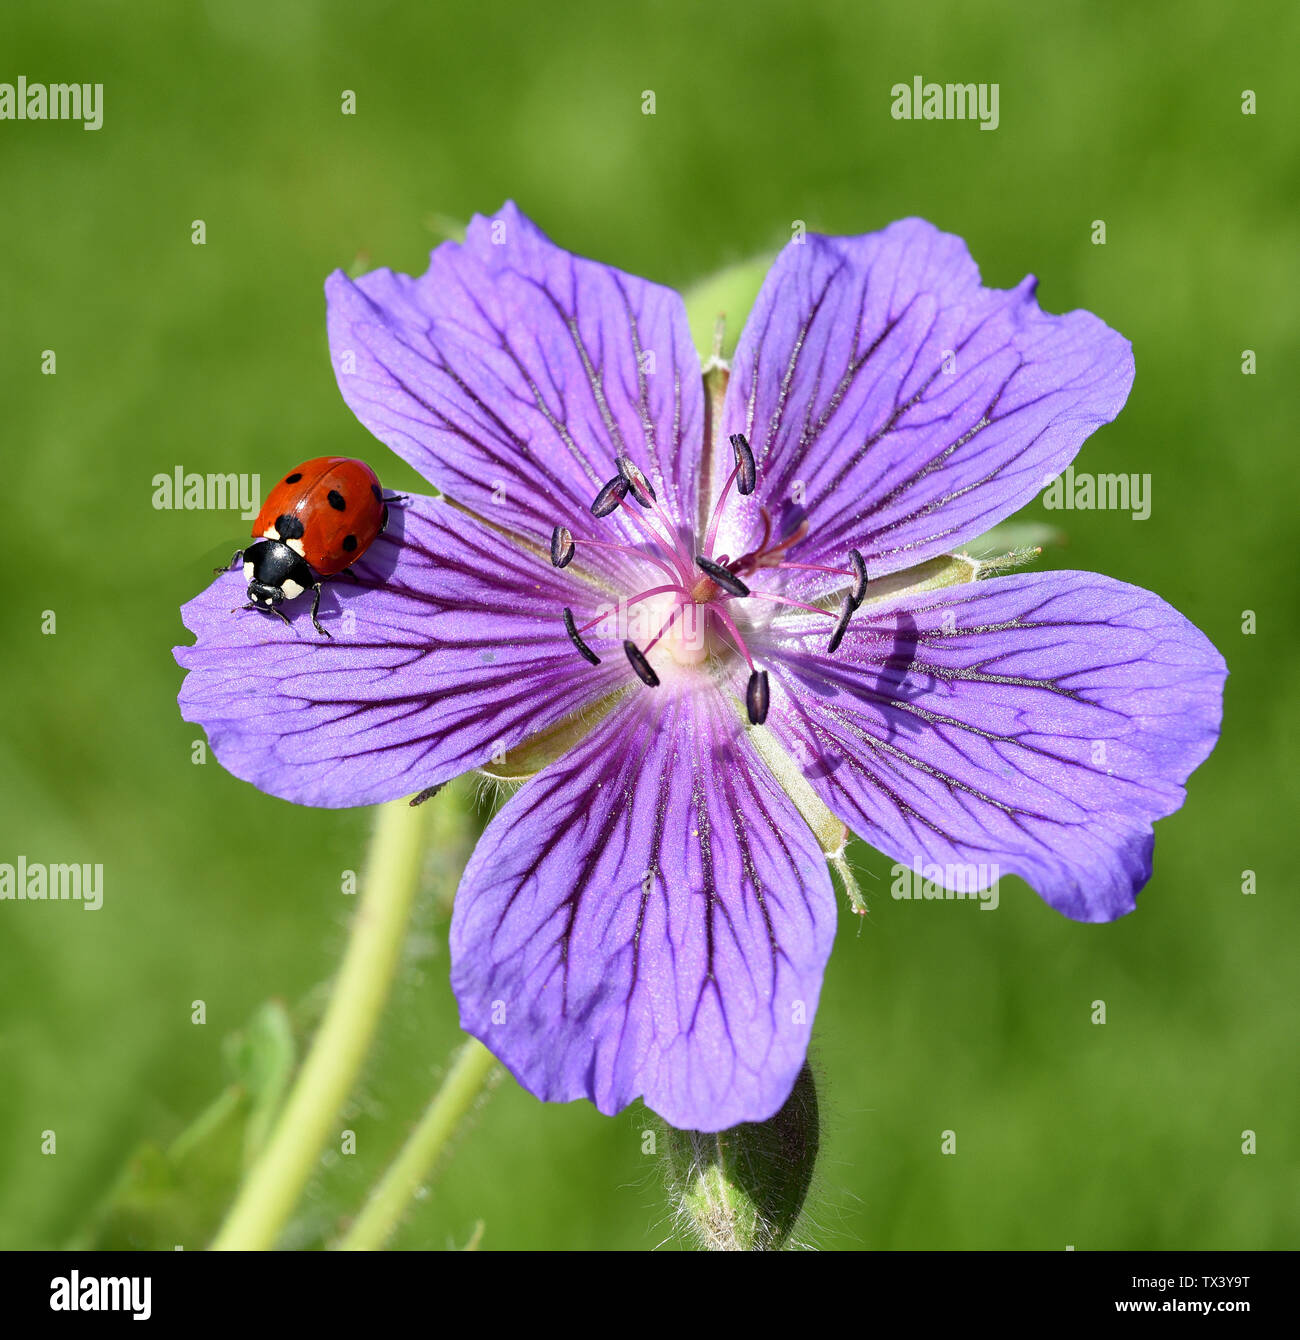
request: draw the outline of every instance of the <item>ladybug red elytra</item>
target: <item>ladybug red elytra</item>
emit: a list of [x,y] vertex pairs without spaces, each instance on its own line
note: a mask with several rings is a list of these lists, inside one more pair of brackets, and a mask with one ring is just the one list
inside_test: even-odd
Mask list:
[[314,593],[310,617],[318,634],[331,636],[317,618],[323,579],[345,572],[387,526],[389,502],[401,501],[398,495],[385,496],[375,473],[364,461],[350,458],[331,456],[311,459],[288,472],[270,491],[252,527],[255,543],[234,554],[230,567],[242,560],[249,604],[236,609],[270,611],[289,624],[279,605],[311,589]]

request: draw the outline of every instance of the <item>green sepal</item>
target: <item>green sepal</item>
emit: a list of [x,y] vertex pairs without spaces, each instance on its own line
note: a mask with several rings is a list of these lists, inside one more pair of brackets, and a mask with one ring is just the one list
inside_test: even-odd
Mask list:
[[502,783],[522,783],[562,756],[588,735],[627,691],[621,689],[602,700],[528,737],[514,749],[479,767],[478,772]]

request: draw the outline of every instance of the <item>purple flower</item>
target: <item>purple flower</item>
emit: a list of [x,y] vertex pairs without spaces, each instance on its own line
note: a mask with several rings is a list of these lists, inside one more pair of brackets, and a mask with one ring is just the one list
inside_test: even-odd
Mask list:
[[807,237],[782,251],[763,286],[730,366],[703,375],[677,293],[560,250],[511,205],[435,251],[425,276],[333,274],[327,284],[329,341],[342,394],[363,424],[432,482],[443,498],[413,498],[355,569],[360,582],[328,586],[320,614],[333,639],[318,638],[300,600],[291,625],[232,610],[243,583],[231,572],[183,609],[197,645],[179,649],[184,718],[203,724],[223,765],[268,792],[306,805],[349,806],[393,800],[486,764],[530,740],[550,759],[492,819],[462,877],[451,928],[452,978],[463,1021],[541,1099],[588,1098],[609,1114],[640,1096],[672,1125],[709,1131],[770,1116],[787,1096],[806,1053],[837,912],[827,861],[849,829],[908,867],[990,865],[1021,876],[1065,916],[1103,922],[1131,910],[1152,869],[1153,822],[1182,805],[1184,781],[1217,741],[1225,663],[1206,637],[1154,594],[1098,575],[1056,571],[975,581],[981,564],[953,554],[1030,500],[1124,404],[1134,375],[1129,343],[1088,312],[1042,313],[1030,278],[1011,291],[985,290],[962,241],[915,219],[860,238]]

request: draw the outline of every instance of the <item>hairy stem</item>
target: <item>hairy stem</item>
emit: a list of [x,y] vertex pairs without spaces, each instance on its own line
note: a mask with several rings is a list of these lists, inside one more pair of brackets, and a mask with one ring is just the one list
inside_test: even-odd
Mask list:
[[500,1073],[493,1056],[476,1038],[466,1039],[420,1120],[347,1233],[334,1246],[335,1250],[360,1251],[381,1249],[392,1234],[417,1191],[428,1182],[435,1163],[479,1097]]
[[354,918],[349,941],[327,1010],[270,1139],[248,1174],[225,1221],[212,1244],[212,1250],[266,1250],[273,1247],[314,1168],[363,1063],[391,988],[417,886],[426,829],[425,811],[398,800],[379,809],[364,873],[361,900]]

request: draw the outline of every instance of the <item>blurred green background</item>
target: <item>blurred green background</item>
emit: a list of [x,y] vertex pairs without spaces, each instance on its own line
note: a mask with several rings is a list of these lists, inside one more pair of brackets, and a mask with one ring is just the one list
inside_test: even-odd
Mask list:
[[[154,511],[151,477],[175,469],[262,474],[327,451],[363,455],[398,489],[420,482],[356,423],[338,395],[326,353],[321,285],[329,270],[358,262],[420,272],[442,224],[515,198],[561,245],[677,286],[783,244],[796,218],[821,231],[866,232],[914,212],[966,237],[988,283],[1006,287],[1033,270],[1047,310],[1092,309],[1134,342],[1138,377],[1126,411],[1085,446],[1078,469],[1151,473],[1152,514],[1024,512],[1065,526],[1069,542],[1042,562],[1103,571],[1158,591],[1212,636],[1230,665],[1223,743],[1192,781],[1186,809],[1157,826],[1156,873],[1133,916],[1104,928],[1070,924],[1009,879],[996,915],[963,903],[894,902],[883,858],[854,847],[872,908],[863,925],[843,916],[813,1051],[827,1119],[810,1239],[824,1248],[1288,1248],[1300,1242],[1294,876],[1297,715],[1295,370],[1300,361],[1295,5],[866,3],[306,4],[211,2],[184,6],[7,3],[0,12],[0,80],[103,82],[105,125],[0,122],[0,351],[10,592],[0,608],[4,655],[0,860],[103,862],[105,907],[0,902],[0,1247],[52,1246],[74,1241],[201,1246],[227,1193],[233,1146],[175,1167],[163,1154],[231,1081],[228,1042],[272,998],[307,1028],[342,948],[351,907],[339,877],[362,862],[370,815],[293,808],[190,758],[198,732],[177,715],[179,608],[246,533],[238,513]],[[396,1241],[405,1248],[465,1245],[482,1221],[482,1248],[638,1248],[674,1243],[639,1107],[607,1120],[586,1105],[544,1106],[505,1080]],[[465,855],[454,806],[476,822],[473,784],[447,800],[416,928],[376,1054],[349,1114],[359,1152],[325,1159],[287,1241],[316,1244],[350,1213],[415,1118],[458,1034],[447,979],[447,895]],[[890,119],[890,86],[913,78],[1000,83],[1000,127]],[[104,1218],[103,1204],[130,1160],[129,1182]]]

